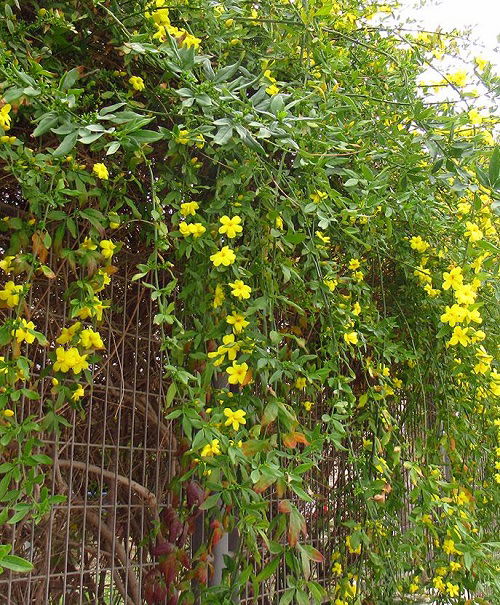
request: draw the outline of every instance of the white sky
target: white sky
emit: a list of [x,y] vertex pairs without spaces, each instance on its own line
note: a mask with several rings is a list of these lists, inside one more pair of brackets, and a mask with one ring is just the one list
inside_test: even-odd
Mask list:
[[402,0],[403,14],[411,15],[421,21],[427,29],[433,30],[440,26],[444,30],[473,28],[474,36],[478,41],[477,54],[489,59],[493,63],[500,65],[500,57],[498,36],[500,35],[500,0],[432,0],[423,8],[409,8],[415,6],[415,0]]

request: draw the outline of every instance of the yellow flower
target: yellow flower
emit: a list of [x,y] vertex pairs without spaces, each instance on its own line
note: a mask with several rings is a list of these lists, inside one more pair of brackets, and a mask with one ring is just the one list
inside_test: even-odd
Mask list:
[[97,163],[93,165],[93,171],[96,175],[99,178],[103,180],[108,180],[109,176],[109,173],[106,166],[102,163]]
[[410,593],[414,593],[418,591],[419,589],[419,585],[414,583],[411,583],[409,586],[409,591]]
[[231,293],[234,296],[241,300],[250,298],[251,288],[247,285],[241,280],[237,280],[228,284],[232,288]]
[[305,401],[301,403],[307,412],[311,411],[312,407],[314,406],[314,402],[310,401]]
[[466,305],[470,305],[474,303],[477,295],[472,285],[473,284],[463,284],[455,289],[455,296],[457,300],[461,304]]
[[193,237],[197,238],[202,236],[206,231],[206,228],[200,223],[193,223],[188,225],[189,233],[194,236]]
[[23,285],[17,285],[12,281],[7,281],[3,290],[0,290],[0,300],[5,301],[6,305],[11,308],[15,307],[19,302],[20,294],[23,290]]
[[99,333],[94,331],[91,329],[84,329],[80,334],[80,339],[79,344],[85,349],[103,349],[104,345]]
[[459,595],[459,584],[455,585],[450,582],[446,582],[446,589],[451,598]]
[[328,195],[325,191],[316,190],[316,191],[309,195],[310,198],[313,202],[318,204],[329,196]]
[[56,361],[54,364],[54,371],[68,372],[71,369],[75,375],[79,373],[83,370],[88,369],[89,365],[87,361],[86,362],[87,354],[81,356],[77,348],[73,347],[67,350],[62,347],[58,347],[56,350]]
[[97,249],[97,246],[90,238],[86,237],[83,242],[80,246],[80,249],[86,250],[93,251]]
[[216,455],[220,455],[221,453],[219,442],[219,439],[213,439],[210,443],[205,445],[201,451],[200,456],[203,457],[207,457]]
[[358,344],[358,335],[356,331],[352,331],[350,332],[345,332],[343,336],[344,340],[346,343],[355,345]]
[[228,382],[231,384],[242,384],[245,380],[247,373],[248,369],[248,365],[245,363],[239,364],[234,361],[232,365],[225,370],[229,374]]
[[72,340],[74,335],[80,330],[82,325],[81,322],[77,322],[68,328],[63,328],[60,336],[56,340],[57,343],[63,345],[68,343]]
[[244,328],[249,325],[249,322],[245,320],[245,316],[233,311],[232,314],[226,317],[226,322],[233,326],[233,330],[235,334],[241,333]]
[[442,286],[443,290],[447,290],[451,288],[456,289],[462,286],[463,280],[462,269],[459,267],[455,267],[449,272],[443,272],[443,278],[444,280]]
[[457,207],[457,213],[460,215],[464,215],[469,213],[471,209],[471,204],[468,202],[460,202]]
[[353,277],[359,282],[363,280],[364,276],[363,272],[361,271],[356,271],[353,273]]
[[78,384],[76,389],[73,393],[71,397],[71,398],[73,401],[77,401],[82,397],[85,395],[84,390],[81,384]]
[[218,230],[220,234],[226,234],[228,238],[233,238],[237,236],[237,234],[241,233],[243,228],[240,224],[241,222],[241,217],[236,215],[232,218],[225,215],[219,219],[222,226]]
[[355,548],[353,548],[351,541],[351,537],[349,534],[345,539],[346,544],[348,551],[352,554],[360,554],[361,552],[361,544],[360,544]]
[[315,234],[322,242],[326,244],[330,243],[330,237],[328,236],[324,236],[323,232],[319,230],[315,232]]
[[176,139],[176,142],[180,144],[187,145],[189,142],[189,131],[187,130],[180,130],[178,135]]
[[444,323],[449,323],[450,327],[454,327],[457,323],[461,323],[466,319],[467,313],[466,309],[456,304],[453,304],[452,307],[446,306],[445,309],[445,313],[441,314],[440,320]]
[[440,293],[440,291],[439,289],[435,289],[428,283],[424,285],[424,289],[431,298],[437,297]]
[[216,268],[222,264],[224,266],[228,266],[234,263],[236,259],[236,256],[233,250],[227,246],[223,246],[221,250],[211,255],[210,258]]
[[19,344],[24,341],[29,344],[33,343],[35,339],[35,335],[30,332],[30,330],[35,330],[35,324],[31,321],[27,322],[23,317],[19,321],[18,327],[11,332],[12,336],[14,336]]
[[213,305],[214,308],[217,308],[222,305],[223,302],[225,298],[223,288],[218,284],[215,289]]
[[279,88],[276,84],[273,83],[264,90],[270,95],[273,96],[279,93],[280,89]]
[[5,256],[3,260],[1,261],[0,262],[0,268],[7,274],[9,274],[12,270],[12,264],[11,266],[12,260],[16,257],[12,256]]
[[197,202],[193,201],[194,202],[186,202],[181,204],[180,212],[182,216],[186,217],[190,215],[195,215],[197,210],[199,209],[199,205]]
[[208,352],[208,356],[210,359],[217,358],[213,365],[217,366],[221,365],[225,358],[226,353],[229,360],[232,361],[236,358],[237,353],[240,349],[240,343],[235,342],[235,338],[234,334],[230,334],[223,337],[223,345],[218,347],[217,352]]
[[277,216],[275,219],[275,224],[276,228],[282,230],[284,226],[284,224],[283,220],[281,216]]
[[336,280],[326,280],[326,278],[323,282],[329,289],[332,293],[333,292],[338,284],[338,281]]
[[11,125],[11,117],[9,113],[11,109],[11,105],[7,103],[0,110],[0,127],[5,131],[9,130]]
[[484,70],[489,63],[489,61],[480,57],[475,57],[474,60],[477,66],[479,71],[484,71]]
[[450,564],[450,568],[452,572],[454,572],[460,570],[462,566],[461,565],[460,563],[453,561],[451,561]]
[[361,265],[359,259],[355,258],[353,258],[349,261],[348,268],[353,271],[354,271],[358,269]]
[[462,87],[466,85],[468,76],[466,72],[462,70],[460,70],[452,74],[447,74],[447,80],[458,87]]
[[142,77],[136,76],[131,76],[129,79],[129,83],[135,91],[142,91],[145,87],[144,81],[143,81]]
[[468,345],[470,341],[468,334],[470,328],[463,328],[459,326],[456,326],[453,331],[452,338],[448,341],[448,345],[454,346],[459,343],[464,347]]
[[469,120],[472,125],[477,126],[475,125],[480,125],[483,121],[483,116],[475,109],[471,109],[468,113]]
[[479,324],[481,324],[483,320],[477,308],[473,310],[467,310],[466,315],[466,319],[468,323],[473,322]]
[[332,567],[332,572],[337,575],[343,574],[342,573],[342,566],[339,562],[335,562],[333,566]]
[[102,256],[107,259],[111,259],[116,248],[116,245],[110,240],[103,240],[100,242],[101,252]]
[[445,585],[441,576],[438,575],[434,577],[432,581],[433,581],[434,588],[435,588],[443,593],[445,589]]
[[231,426],[235,431],[239,430],[239,426],[247,423],[245,418],[246,412],[240,409],[234,412],[229,408],[225,408],[223,413],[227,418],[224,424],[226,426]]
[[181,46],[186,46],[184,47],[198,49],[201,43],[201,39],[196,37],[193,35],[189,33],[184,30],[182,30],[182,35],[183,33],[184,37],[181,42]]
[[361,312],[361,307],[359,303],[360,302],[355,302],[352,309],[352,313],[357,316],[359,316]]
[[304,389],[307,381],[305,377],[298,377],[295,382],[295,388],[300,389]]
[[410,244],[411,248],[421,253],[423,253],[429,248],[429,244],[423,240],[420,236],[413,236],[410,240]]
[[3,416],[9,418],[14,416],[14,411],[10,409],[4,409],[2,413],[3,413]]
[[469,238],[469,241],[474,242],[481,240],[483,237],[483,233],[476,224],[468,221],[466,223],[466,230],[464,233],[465,236]]
[[451,539],[445,539],[443,542],[443,551],[447,554],[449,555],[454,554],[462,554],[456,549],[454,541]]
[[183,221],[179,223],[179,230],[182,235],[186,238],[190,236],[191,232],[190,225],[184,221]]

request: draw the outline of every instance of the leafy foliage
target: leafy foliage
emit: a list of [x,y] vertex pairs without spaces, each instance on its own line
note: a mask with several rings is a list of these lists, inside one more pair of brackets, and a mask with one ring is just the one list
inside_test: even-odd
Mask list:
[[[391,6],[365,1],[174,3],[159,1],[87,2],[74,0],[39,9],[35,2],[3,2],[0,57],[1,147],[5,193],[18,190],[24,214],[0,223],[10,242],[1,265],[8,278],[0,297],[7,311],[0,339],[7,352],[1,360],[2,448],[16,442],[18,454],[1,466],[2,520],[12,524],[28,515],[38,520],[55,500],[42,485],[48,456],[33,453],[41,430],[57,430],[62,404],[78,405],[90,380],[89,364],[99,364],[99,326],[113,301],[101,296],[113,274],[112,256],[127,252],[127,234],[139,232],[145,255],[133,278],[148,288],[158,309],[155,318],[168,359],[165,369],[167,419],[176,421],[183,444],[180,473],[171,486],[177,509],[164,511],[155,550],[158,562],[145,598],[151,604],[170,598],[193,603],[192,580],[200,584],[203,602],[227,603],[248,584],[256,595],[284,562],[287,580],[279,604],[320,602],[328,594],[336,604],[386,602],[408,593],[437,594],[441,602],[464,602],[466,589],[474,599],[499,597],[493,523],[498,504],[498,401],[500,377],[496,369],[498,237],[495,214],[500,206],[500,153],[494,137],[495,117],[472,107],[475,85],[493,105],[500,83],[491,64],[480,58],[454,74],[440,70],[440,57],[464,55],[467,44],[458,34],[412,32],[390,21]],[[76,271],[66,295],[76,322],[50,344],[29,320],[28,292],[34,274],[54,280],[58,269],[47,265],[48,250]],[[238,528],[241,548],[227,564],[222,584],[207,589],[211,552],[223,533]],[[55,379],[43,426],[31,418],[19,423],[8,412],[21,397],[36,397],[39,380]],[[323,554],[309,543],[305,512],[323,516],[327,528],[344,527]],[[190,562],[185,560],[186,539],[202,509],[212,537]],[[35,379],[30,358],[31,347],[50,345],[52,363]],[[331,570],[332,585],[320,586],[313,571],[318,562]],[[432,87],[448,90],[450,100],[432,101],[424,93]],[[420,75],[432,63],[441,79],[421,84]],[[326,454],[337,463],[329,478],[321,474]],[[318,494],[317,480],[332,492],[326,501]],[[13,556],[6,553],[0,564],[13,570]],[[251,555],[260,566],[256,574],[247,561]]]

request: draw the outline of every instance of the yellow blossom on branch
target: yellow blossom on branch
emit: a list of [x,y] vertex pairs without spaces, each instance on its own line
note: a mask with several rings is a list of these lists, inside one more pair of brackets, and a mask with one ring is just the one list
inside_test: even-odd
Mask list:
[[474,242],[481,240],[483,237],[483,233],[476,224],[468,221],[466,223],[466,229],[464,235],[469,238],[469,241]]
[[221,265],[228,266],[234,263],[236,259],[236,256],[233,250],[227,246],[223,246],[221,250],[211,255],[210,258],[216,268]]
[[11,105],[7,103],[0,110],[0,127],[5,131],[9,130],[11,125],[11,117],[10,115]]
[[423,253],[429,248],[429,244],[425,241],[419,236],[413,236],[410,240],[410,244],[411,248],[421,253]]
[[101,252],[102,256],[107,259],[111,259],[113,255],[116,248],[116,244],[115,244],[110,240],[103,240],[100,242]]
[[97,163],[93,165],[93,171],[96,176],[102,180],[108,180],[109,176],[109,173],[107,167],[102,163]]
[[240,300],[244,299],[248,299],[252,290],[250,286],[246,285],[242,280],[237,280],[228,284],[232,288],[231,293],[234,296],[240,299]]
[[78,401],[78,400],[85,395],[84,389],[81,384],[78,384],[76,389],[73,393],[71,397],[72,400],[74,401]]
[[241,333],[243,329],[249,325],[249,322],[245,319],[244,315],[242,315],[234,311],[233,310],[232,314],[226,317],[226,322],[232,326],[233,331],[237,334]]
[[463,281],[462,269],[460,267],[456,267],[447,272],[443,272],[443,280],[442,289],[447,290],[451,288],[456,289],[462,285]]
[[455,326],[452,336],[448,342],[448,345],[454,346],[459,344],[465,347],[470,343],[470,338],[468,334],[470,328],[463,328],[459,326]]
[[457,323],[461,323],[466,319],[467,313],[466,309],[454,303],[451,307],[447,306],[445,308],[445,313],[441,314],[440,320],[444,323],[449,323],[450,327],[454,327]]
[[305,377],[298,377],[295,382],[295,388],[300,389],[304,389],[306,385],[307,381]]
[[213,456],[221,454],[220,445],[219,439],[213,439],[210,443],[205,445],[202,450],[200,454],[201,457],[206,457]]
[[213,305],[214,308],[217,308],[222,305],[223,302],[225,298],[223,288],[218,284],[215,289]]
[[61,334],[56,340],[57,343],[63,345],[69,343],[73,338],[76,333],[80,330],[82,326],[81,322],[77,322],[68,328],[62,328]]
[[240,224],[242,219],[237,215],[231,218],[225,215],[220,218],[221,227],[218,230],[220,234],[226,234],[228,238],[233,238],[237,236],[237,234],[241,233],[243,229]]
[[7,274],[9,274],[12,270],[12,264],[11,264],[15,257],[13,256],[5,256],[0,262],[0,269],[1,269]]
[[231,426],[235,431],[239,430],[239,426],[247,423],[245,418],[246,412],[240,409],[234,412],[229,408],[225,408],[223,413],[227,418],[224,424],[226,426]]
[[85,349],[103,349],[104,345],[101,337],[99,333],[94,331],[91,329],[84,329],[80,334],[80,341],[81,346]]
[[31,321],[28,322],[23,318],[19,320],[18,327],[11,332],[11,333],[19,344],[23,342],[23,341],[29,344],[33,343],[35,339],[35,335],[30,331],[35,330],[35,324]]
[[185,217],[192,215],[194,216],[199,208],[199,204],[197,202],[193,201],[194,202],[186,202],[181,204],[180,211],[181,215]]
[[343,336],[344,340],[347,344],[351,344],[354,345],[358,344],[358,334],[355,330],[350,332],[346,332]]
[[238,364],[235,360],[232,365],[227,368],[226,371],[229,376],[228,381],[231,384],[242,384],[245,380],[248,370],[248,366],[246,363]]
[[56,350],[56,361],[54,364],[54,371],[60,371],[65,373],[72,370],[75,375],[79,373],[83,370],[88,369],[89,365],[87,361],[87,355],[81,355],[76,347],[72,347],[66,351],[63,347],[58,347]]
[[329,196],[328,195],[325,191],[316,190],[316,191],[309,195],[310,198],[313,202],[318,204]]
[[131,76],[129,79],[129,83],[135,91],[142,91],[145,87],[144,81],[143,81],[142,77],[136,76]]
[[86,237],[83,242],[80,246],[80,249],[86,250],[93,251],[97,249],[97,246],[90,238]]
[[0,292],[0,300],[4,301],[8,307],[12,308],[16,306],[19,302],[20,294],[23,290],[23,285],[17,285],[12,281],[8,281]]

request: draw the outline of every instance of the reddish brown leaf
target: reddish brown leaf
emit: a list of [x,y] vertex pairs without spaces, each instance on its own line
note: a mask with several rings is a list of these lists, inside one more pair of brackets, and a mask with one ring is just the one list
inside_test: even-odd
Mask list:
[[287,500],[281,500],[278,505],[278,511],[282,513],[289,514],[291,511],[291,505],[289,501]]

